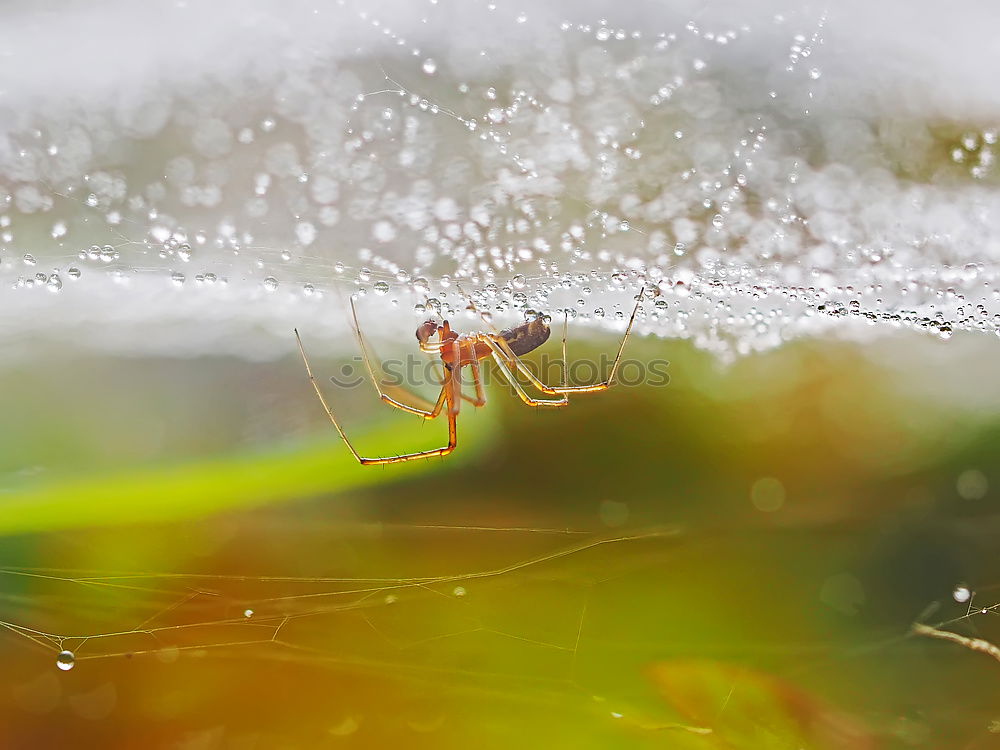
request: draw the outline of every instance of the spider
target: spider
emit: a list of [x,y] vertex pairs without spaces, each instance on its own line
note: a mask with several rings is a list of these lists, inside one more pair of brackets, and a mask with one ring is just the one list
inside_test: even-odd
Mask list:
[[[596,384],[571,386],[565,383],[566,367],[566,330],[568,318],[564,323],[562,346],[564,383],[560,386],[549,386],[540,381],[520,358],[545,343],[551,334],[550,326],[540,317],[513,328],[487,333],[459,334],[451,328],[447,319],[440,325],[432,319],[422,323],[415,332],[421,352],[440,355],[444,368],[444,379],[436,401],[430,409],[407,404],[391,396],[375,375],[359,323],[353,299],[351,305],[354,328],[360,344],[365,365],[381,400],[394,407],[426,419],[435,419],[446,409],[448,424],[448,442],[446,446],[417,452],[385,457],[363,457],[354,447],[334,415],[313,374],[298,331],[294,331],[308,377],[328,417],[354,457],[362,465],[390,464],[450,454],[457,445],[457,421],[461,400],[466,400],[476,407],[485,407],[486,398],[481,376],[480,361],[492,357],[500,372],[524,403],[533,407],[562,407],[568,405],[568,394],[601,392],[611,386],[645,292],[644,286],[638,296],[609,374],[605,380]],[[532,398],[514,376],[514,370],[521,373],[539,392],[559,398],[545,399]],[[470,367],[475,390],[475,398],[463,394],[461,388],[461,372],[464,367]],[[412,399],[422,400],[412,394],[406,394]]]

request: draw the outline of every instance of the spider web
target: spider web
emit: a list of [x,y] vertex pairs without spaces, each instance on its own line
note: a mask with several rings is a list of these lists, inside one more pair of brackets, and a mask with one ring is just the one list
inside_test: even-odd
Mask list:
[[[832,636],[802,632],[804,584],[788,574],[768,581],[761,574],[771,563],[757,560],[750,578],[738,571],[759,539],[738,549],[712,573],[709,555],[719,541],[676,528],[653,528],[617,535],[574,529],[392,524],[322,524],[269,513],[230,534],[238,547],[293,538],[296,554],[267,552],[260,563],[247,554],[216,550],[203,561],[203,572],[4,568],[4,612],[4,653],[10,666],[14,704],[37,714],[55,709],[56,661],[78,681],[67,683],[71,713],[97,719],[131,702],[128,693],[146,680],[167,693],[180,682],[208,703],[230,738],[240,736],[227,722],[226,697],[239,693],[239,674],[298,675],[279,713],[298,710],[313,689],[338,695],[330,715],[299,719],[302,728],[344,736],[386,729],[460,738],[492,711],[519,710],[525,726],[558,727],[574,722],[614,743],[635,732],[654,738],[665,732],[706,739],[747,688],[736,671],[711,700],[713,716],[699,723],[684,702],[663,703],[649,678],[653,665],[683,665],[696,653],[719,663],[748,661],[825,694],[854,675],[871,673],[871,663],[906,664],[925,635],[996,657],[997,649],[977,634],[993,632],[990,620],[1000,605],[983,602],[990,592],[955,591],[955,601],[932,603],[910,630]],[[832,692],[877,727],[896,702],[879,684],[863,689],[854,684],[848,693]],[[49,545],[49,557],[98,557],[92,545],[114,543],[135,530],[79,533],[71,545]],[[285,575],[288,567],[366,571],[401,565],[414,575]],[[205,694],[188,680],[222,678],[229,688]],[[921,724],[915,717],[888,730],[902,737],[919,734]],[[955,717],[925,710],[922,719],[942,731]],[[725,617],[746,601],[774,613]],[[959,727],[990,724],[973,705]],[[173,539],[192,530],[152,530]],[[270,706],[266,692],[244,700]],[[357,683],[358,695],[344,697],[345,686]],[[226,524],[209,522],[213,536],[223,531]],[[636,596],[647,602],[646,613],[635,607]],[[911,685],[909,701],[926,691]],[[246,720],[256,733],[266,721]],[[952,661],[956,652],[931,651]],[[259,571],[276,562],[276,575]],[[741,547],[734,535],[726,545]]]
[[[481,308],[506,316],[568,309],[582,324],[609,328],[642,285],[653,285],[663,296],[640,319],[640,332],[691,341],[728,359],[806,335],[867,336],[904,327],[948,337],[958,330],[997,332],[995,117],[968,104],[941,115],[941,91],[902,101],[897,93],[921,85],[888,67],[884,77],[852,70],[855,53],[843,36],[859,32],[853,10],[746,8],[734,17],[708,10],[687,17],[682,9],[639,10],[620,19],[543,4],[530,14],[504,4],[479,3],[451,11],[436,2],[401,13],[343,1],[324,8],[286,7],[288,30],[325,41],[314,54],[242,77],[226,70],[222,93],[188,81],[170,81],[171,99],[132,81],[113,117],[101,100],[61,105],[56,118],[27,125],[35,100],[6,135],[13,147],[3,166],[6,194],[0,274],[14,287],[18,324],[4,328],[18,358],[25,326],[81,344],[186,354],[226,351],[246,357],[289,352],[286,330],[304,317],[338,320],[342,293],[371,294],[385,311],[460,308],[459,281]],[[530,66],[520,65],[515,49],[538,44],[546,52]],[[326,323],[319,333],[333,346],[345,340],[343,325]],[[460,18],[468,29],[451,48],[443,44]],[[350,53],[337,44],[345,32],[362,43]],[[189,327],[182,344],[164,329]],[[132,145],[128,160],[107,144]]]

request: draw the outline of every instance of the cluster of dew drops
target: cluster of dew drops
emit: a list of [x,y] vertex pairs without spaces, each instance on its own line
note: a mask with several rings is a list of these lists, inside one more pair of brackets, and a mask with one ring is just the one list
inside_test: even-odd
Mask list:
[[[428,208],[436,235],[419,242],[406,261],[392,255],[404,242],[397,224],[383,217],[371,220],[369,245],[387,247],[381,254],[367,246],[351,251],[349,262],[311,255],[322,230],[336,227],[351,210],[335,208],[339,187],[303,171],[291,182],[324,197],[292,222],[289,248],[259,244],[253,232],[226,219],[214,233],[165,224],[155,198],[167,198],[166,184],[129,197],[123,178],[86,174],[84,198],[67,197],[99,213],[124,241],[77,250],[78,265],[31,273],[38,261],[28,252],[21,259],[26,271],[14,283],[14,288],[43,288],[59,293],[65,281],[81,278],[80,266],[99,268],[125,284],[143,262],[160,261],[172,286],[224,287],[243,280],[267,294],[293,293],[319,300],[332,288],[345,285],[357,296],[385,297],[395,307],[406,301],[416,315],[452,315],[473,303],[482,314],[560,314],[589,321],[622,320],[630,304],[624,292],[648,289],[650,303],[642,307],[642,319],[669,335],[702,335],[704,345],[725,329],[747,336],[762,335],[803,315],[823,319],[850,319],[923,329],[947,339],[956,329],[1000,333],[1000,315],[983,301],[1000,299],[997,269],[979,262],[948,270],[954,281],[917,274],[859,276],[859,283],[839,283],[820,272],[806,272],[806,278],[794,283],[751,264],[727,261],[712,247],[716,259],[691,270],[701,240],[721,236],[752,177],[753,161],[767,142],[767,127],[760,123],[743,134],[719,180],[701,179],[705,227],[689,216],[671,221],[668,232],[638,226],[612,211],[592,207],[583,223],[570,226],[553,245],[542,236],[550,230],[527,199],[515,218],[477,214],[473,205],[464,219],[456,200],[441,196]],[[547,112],[545,97],[518,84],[505,91],[496,85],[457,83],[457,93],[477,100],[479,115],[465,114],[419,95],[386,74],[384,91],[358,95],[349,110],[360,115],[374,101],[386,122],[398,118],[398,110],[380,103],[394,95],[414,115],[455,120],[517,177],[529,181],[540,176],[531,156],[520,151],[513,133],[520,116]],[[649,43],[657,53],[672,49],[688,38],[717,48],[736,44],[752,31],[749,26],[723,30],[706,30],[693,21],[673,33],[624,29],[601,19],[594,23],[561,22],[558,30],[608,46]],[[597,133],[599,170],[613,177],[623,164],[644,158],[637,141],[647,123],[641,118],[631,133]],[[280,115],[266,115],[255,126],[220,134],[215,119],[194,134],[202,149],[213,149],[218,139],[249,147],[286,127]],[[793,34],[784,70],[814,83],[823,76],[813,56],[821,44],[825,15],[810,33]],[[992,169],[996,129],[964,135],[951,157],[981,178]],[[166,166],[183,206],[215,207],[221,199],[220,185],[193,185],[185,175],[192,169],[186,157],[176,157]],[[369,11],[357,12],[392,44],[417,57],[419,74],[439,82],[444,66]],[[674,75],[648,94],[646,105],[666,109],[711,62],[693,56],[686,75]],[[379,133],[348,118],[343,149],[349,160],[367,161]],[[249,219],[262,213],[268,193],[278,181],[273,170],[257,172],[244,212]],[[591,247],[623,238],[638,239],[652,248],[642,255]],[[637,73],[646,57],[639,54],[617,71],[624,80]],[[266,159],[295,161],[281,142],[265,153]],[[70,228],[59,219],[50,233],[63,247]],[[12,240],[9,215],[0,216],[4,243]],[[528,23],[530,14],[518,11],[504,21],[517,25]],[[696,168],[681,173],[682,182],[698,182]],[[559,99],[561,82],[555,80],[546,95]],[[146,236],[132,241],[123,233],[136,228]],[[690,137],[680,127],[671,134],[676,141]],[[658,248],[649,244],[657,232],[664,237]],[[486,8],[500,16],[505,10],[490,2]],[[20,203],[45,201],[20,194]],[[873,264],[882,256],[862,251]],[[503,245],[500,234],[515,238]]]

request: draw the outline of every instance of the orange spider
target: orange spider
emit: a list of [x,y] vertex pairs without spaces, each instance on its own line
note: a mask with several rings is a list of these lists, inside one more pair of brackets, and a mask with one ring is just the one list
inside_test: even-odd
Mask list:
[[[445,369],[444,381],[433,409],[424,409],[403,403],[389,395],[380,385],[370,361],[352,297],[351,306],[355,330],[359,340],[366,368],[381,399],[391,406],[427,419],[437,418],[446,404],[449,438],[446,446],[418,452],[387,457],[363,457],[355,449],[327,403],[312,372],[297,329],[295,334],[308,377],[327,415],[355,458],[363,465],[391,464],[427,457],[447,455],[455,449],[457,442],[456,424],[461,400],[465,399],[477,407],[483,407],[486,403],[479,362],[492,356],[502,374],[525,404],[534,407],[562,407],[568,404],[567,394],[600,392],[611,386],[645,291],[643,287],[638,297],[607,379],[597,384],[577,386],[549,386],[541,382],[520,358],[545,343],[551,334],[549,325],[540,317],[516,327],[497,332],[460,334],[453,330],[446,319],[441,325],[430,319],[417,327],[416,336],[422,352],[440,355]],[[519,372],[541,393],[560,397],[556,399],[532,399],[515,377],[512,368]],[[476,396],[472,399],[461,392],[461,371],[465,366],[471,369]],[[564,378],[566,357],[566,339],[564,322],[563,349]],[[436,334],[438,341],[430,342]]]

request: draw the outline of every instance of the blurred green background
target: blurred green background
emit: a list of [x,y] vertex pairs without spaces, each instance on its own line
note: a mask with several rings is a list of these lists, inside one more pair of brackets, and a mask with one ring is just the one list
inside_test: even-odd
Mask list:
[[[670,383],[575,397],[567,410],[532,411],[495,383],[485,410],[462,409],[455,455],[405,466],[359,468],[326,421],[294,354],[274,363],[99,357],[55,349],[39,355],[43,364],[0,373],[4,428],[0,434],[0,617],[4,691],[0,695],[0,746],[135,748],[495,747],[860,748],[986,748],[1000,740],[999,664],[985,654],[909,632],[915,620],[988,641],[1000,637],[996,623],[1000,405],[1000,354],[991,339],[958,336],[947,343],[901,332],[865,345],[805,340],[725,366],[684,343],[633,338],[630,359],[669,359]],[[369,387],[340,393],[329,386],[330,399],[363,454],[388,454],[443,444],[445,427],[383,407]],[[595,357],[615,347],[613,337],[571,342],[571,358]],[[311,353],[322,381],[343,363]],[[60,648],[75,652],[72,670],[56,669]]]

